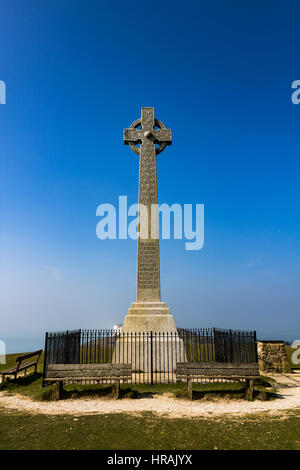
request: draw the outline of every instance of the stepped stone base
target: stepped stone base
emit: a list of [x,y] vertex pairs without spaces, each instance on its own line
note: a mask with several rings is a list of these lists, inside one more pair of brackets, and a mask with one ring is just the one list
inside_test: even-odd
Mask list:
[[177,331],[174,319],[170,312],[170,310],[165,302],[133,302],[128,310],[128,314],[125,318],[122,330],[123,333],[132,332],[161,332],[176,333]]

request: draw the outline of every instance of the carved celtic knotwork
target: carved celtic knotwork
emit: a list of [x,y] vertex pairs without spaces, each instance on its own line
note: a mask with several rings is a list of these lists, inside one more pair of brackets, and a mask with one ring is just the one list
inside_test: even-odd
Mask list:
[[[148,108],[142,107],[142,114],[141,118],[134,121],[130,127],[124,130],[124,143],[129,145],[134,152],[140,155],[140,149],[137,145],[150,142],[155,149],[156,154],[160,153],[165,149],[166,145],[171,145],[172,141],[172,131],[166,128],[163,123],[154,117],[154,108]],[[155,147],[157,143],[159,147]]]
[[[146,206],[148,215],[148,222],[139,214],[139,219],[140,233],[148,233],[148,240],[144,241],[138,240],[138,265],[137,288],[137,300],[160,300],[159,248],[159,240],[155,240],[151,239],[151,226],[150,222],[151,206],[158,203],[157,192],[157,184],[156,155],[163,151],[166,146],[172,144],[172,131],[168,129],[158,120],[154,116],[154,108],[148,108],[142,107],[141,118],[132,123],[129,128],[124,130],[124,143],[129,145],[134,152],[140,156],[139,183],[139,204]],[[158,229],[153,231],[158,233]]]

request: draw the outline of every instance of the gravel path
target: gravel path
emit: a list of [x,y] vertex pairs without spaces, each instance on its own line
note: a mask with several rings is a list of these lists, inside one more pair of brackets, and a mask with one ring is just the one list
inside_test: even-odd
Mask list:
[[62,400],[58,402],[37,402],[20,395],[8,395],[4,392],[0,392],[0,406],[10,410],[51,415],[56,414],[70,414],[74,415],[91,414],[118,413],[132,413],[136,414],[146,411],[150,411],[155,413],[168,415],[170,417],[192,417],[226,415],[239,415],[263,412],[269,412],[273,414],[279,414],[284,410],[300,408],[300,374],[289,375],[293,380],[297,380],[298,383],[292,381],[286,377],[280,376],[276,377],[280,385],[277,390],[280,395],[278,399],[267,401],[256,401],[250,402],[243,400],[227,400],[222,399],[215,401],[195,401],[181,400],[171,397],[166,394],[151,398],[129,399],[114,400],[110,399],[74,399]]

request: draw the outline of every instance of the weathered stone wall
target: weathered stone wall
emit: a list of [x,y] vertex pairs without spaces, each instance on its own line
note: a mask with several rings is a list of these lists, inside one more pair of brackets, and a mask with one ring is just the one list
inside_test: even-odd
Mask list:
[[259,368],[261,372],[279,373],[284,372],[290,372],[290,368],[284,341],[258,341],[257,344],[258,358]]

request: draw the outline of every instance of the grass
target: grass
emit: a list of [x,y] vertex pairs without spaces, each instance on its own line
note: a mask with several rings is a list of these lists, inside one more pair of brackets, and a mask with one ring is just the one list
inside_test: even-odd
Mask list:
[[160,417],[152,413],[144,413],[138,416],[122,414],[89,415],[85,416],[22,414],[0,410],[1,432],[0,449],[55,449],[59,450],[68,449],[121,449],[132,449],[136,450],[145,449],[163,449],[170,450],[201,449],[205,450],[216,449],[236,450],[240,449],[251,450],[257,449],[274,450],[279,449],[300,450],[300,412],[290,412],[280,417],[261,415],[249,415],[245,417],[227,418],[214,417],[206,419],[192,418],[170,418]]

